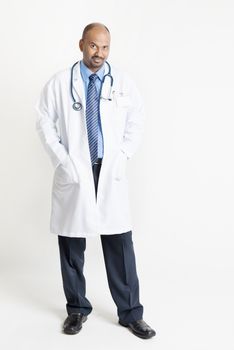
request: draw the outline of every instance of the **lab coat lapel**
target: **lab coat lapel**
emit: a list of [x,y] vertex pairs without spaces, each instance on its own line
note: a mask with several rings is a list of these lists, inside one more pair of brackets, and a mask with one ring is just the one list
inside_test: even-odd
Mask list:
[[84,86],[82,78],[80,71],[80,62],[78,62],[74,69],[73,80],[73,87],[75,92],[76,92],[78,100],[78,102],[81,102],[83,107],[84,113],[86,109],[86,102],[85,95]]
[[[110,86],[110,79],[108,78],[107,77],[104,81],[102,88],[102,92],[101,96],[109,96]],[[107,64],[105,62],[105,65],[104,76],[109,73],[109,69]]]

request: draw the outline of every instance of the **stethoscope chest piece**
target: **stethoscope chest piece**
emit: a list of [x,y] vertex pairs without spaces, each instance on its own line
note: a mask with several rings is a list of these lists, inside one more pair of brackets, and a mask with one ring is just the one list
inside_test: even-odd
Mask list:
[[76,111],[80,111],[82,108],[82,104],[79,102],[74,102],[73,105],[73,109]]

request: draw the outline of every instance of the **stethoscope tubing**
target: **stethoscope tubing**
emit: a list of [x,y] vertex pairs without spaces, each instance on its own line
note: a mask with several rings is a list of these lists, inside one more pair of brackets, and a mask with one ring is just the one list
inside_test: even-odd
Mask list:
[[[75,111],[80,111],[82,108],[82,104],[75,99],[73,92],[73,75],[75,66],[80,62],[78,61],[76,62],[75,62],[71,68],[71,72],[70,87],[70,91],[73,102],[72,106]],[[112,88],[113,84],[113,77],[111,74],[111,68],[110,64],[107,61],[105,62],[108,66],[108,73],[104,75],[102,80],[101,85],[99,96],[99,102],[101,97],[103,85],[105,81],[105,80],[108,76],[110,79],[110,88]],[[108,100],[111,101],[111,99],[109,96]]]

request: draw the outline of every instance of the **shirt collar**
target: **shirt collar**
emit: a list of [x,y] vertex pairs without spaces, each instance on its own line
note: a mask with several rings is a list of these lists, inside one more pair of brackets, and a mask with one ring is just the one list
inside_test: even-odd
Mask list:
[[[82,59],[80,62],[80,70],[82,78],[84,81],[89,82],[89,76],[92,74],[94,74],[84,63]],[[103,78],[105,69],[104,64],[103,64],[101,68],[95,73],[101,81]]]

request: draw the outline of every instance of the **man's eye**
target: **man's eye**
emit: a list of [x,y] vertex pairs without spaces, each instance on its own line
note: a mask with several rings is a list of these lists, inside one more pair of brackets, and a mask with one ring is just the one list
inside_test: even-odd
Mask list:
[[91,44],[90,47],[94,49],[95,47],[96,49],[96,45],[95,44]]

